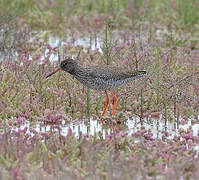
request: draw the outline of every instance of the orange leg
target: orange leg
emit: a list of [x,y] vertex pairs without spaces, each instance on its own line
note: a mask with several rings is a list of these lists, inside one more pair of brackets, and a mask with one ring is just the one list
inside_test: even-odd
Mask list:
[[113,92],[112,91],[111,89],[110,92],[113,98],[113,110],[112,114],[114,117],[115,113],[117,101],[117,98]]
[[108,106],[109,102],[109,97],[107,91],[105,91],[107,100],[104,110],[100,118],[100,121],[103,125],[103,121],[102,118],[104,115]]

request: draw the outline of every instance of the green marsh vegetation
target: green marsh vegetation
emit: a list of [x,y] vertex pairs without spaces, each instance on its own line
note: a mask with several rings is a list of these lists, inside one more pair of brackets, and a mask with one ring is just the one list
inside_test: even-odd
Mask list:
[[[60,179],[197,179],[199,175],[198,147],[199,139],[198,132],[193,131],[193,127],[198,127],[199,103],[199,2],[195,0],[122,0],[67,0],[46,0],[40,1],[18,0],[14,1],[8,0],[0,2],[0,61],[0,133],[0,172],[2,179]],[[111,117],[112,106],[110,104],[105,118],[107,122],[118,121],[125,126],[126,121],[131,122],[137,117],[141,125],[134,133],[130,134],[119,125],[110,124],[103,128],[110,132],[103,136],[101,132],[97,132],[93,135],[80,133],[76,136],[71,125],[65,136],[60,133],[62,122],[69,123],[83,121],[89,126],[89,117],[98,121],[105,102],[105,97],[103,93],[87,89],[69,75],[64,73],[58,73],[47,80],[45,76],[54,70],[65,56],[78,59],[79,63],[85,66],[100,64],[109,64],[131,69],[147,70],[147,76],[114,90],[119,98],[116,111],[116,117]],[[160,138],[154,138],[152,131],[143,126],[155,121],[156,124],[163,123],[164,129]],[[173,123],[174,133],[170,136],[167,130],[169,123]],[[39,131],[34,128],[39,123],[45,130]],[[190,123],[186,129],[181,128],[181,125]],[[50,130],[47,130],[46,125],[50,126]]]

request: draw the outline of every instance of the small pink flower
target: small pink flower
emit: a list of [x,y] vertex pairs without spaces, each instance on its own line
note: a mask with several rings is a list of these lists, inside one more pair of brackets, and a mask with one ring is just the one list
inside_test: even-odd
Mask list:
[[47,49],[51,50],[49,51],[53,50],[53,48],[50,44],[47,44]]
[[44,132],[46,133],[42,133],[40,134],[47,138],[50,138],[51,136],[49,132]]
[[67,136],[69,136],[69,137],[73,135],[72,129],[69,127]]
[[149,134],[144,134],[144,138],[148,140],[153,140],[153,137],[152,139],[153,134],[151,133],[147,133]]
[[128,46],[132,45],[131,44],[129,40],[128,40],[126,44]]
[[183,138],[186,140],[194,140],[194,137],[192,133],[187,133],[189,134],[182,133],[181,136]]

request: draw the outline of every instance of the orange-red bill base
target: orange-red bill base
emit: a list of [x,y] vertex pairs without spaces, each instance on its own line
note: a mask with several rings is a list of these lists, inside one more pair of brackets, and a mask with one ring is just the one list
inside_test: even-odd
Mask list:
[[59,68],[58,69],[46,76],[46,78],[47,78],[56,73],[57,72],[61,71],[63,69]]

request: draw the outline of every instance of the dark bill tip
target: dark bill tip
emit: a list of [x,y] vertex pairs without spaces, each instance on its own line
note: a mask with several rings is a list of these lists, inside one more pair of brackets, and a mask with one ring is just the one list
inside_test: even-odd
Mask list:
[[57,72],[61,71],[63,69],[59,68],[58,69],[46,76],[46,78],[50,77],[51,76]]

